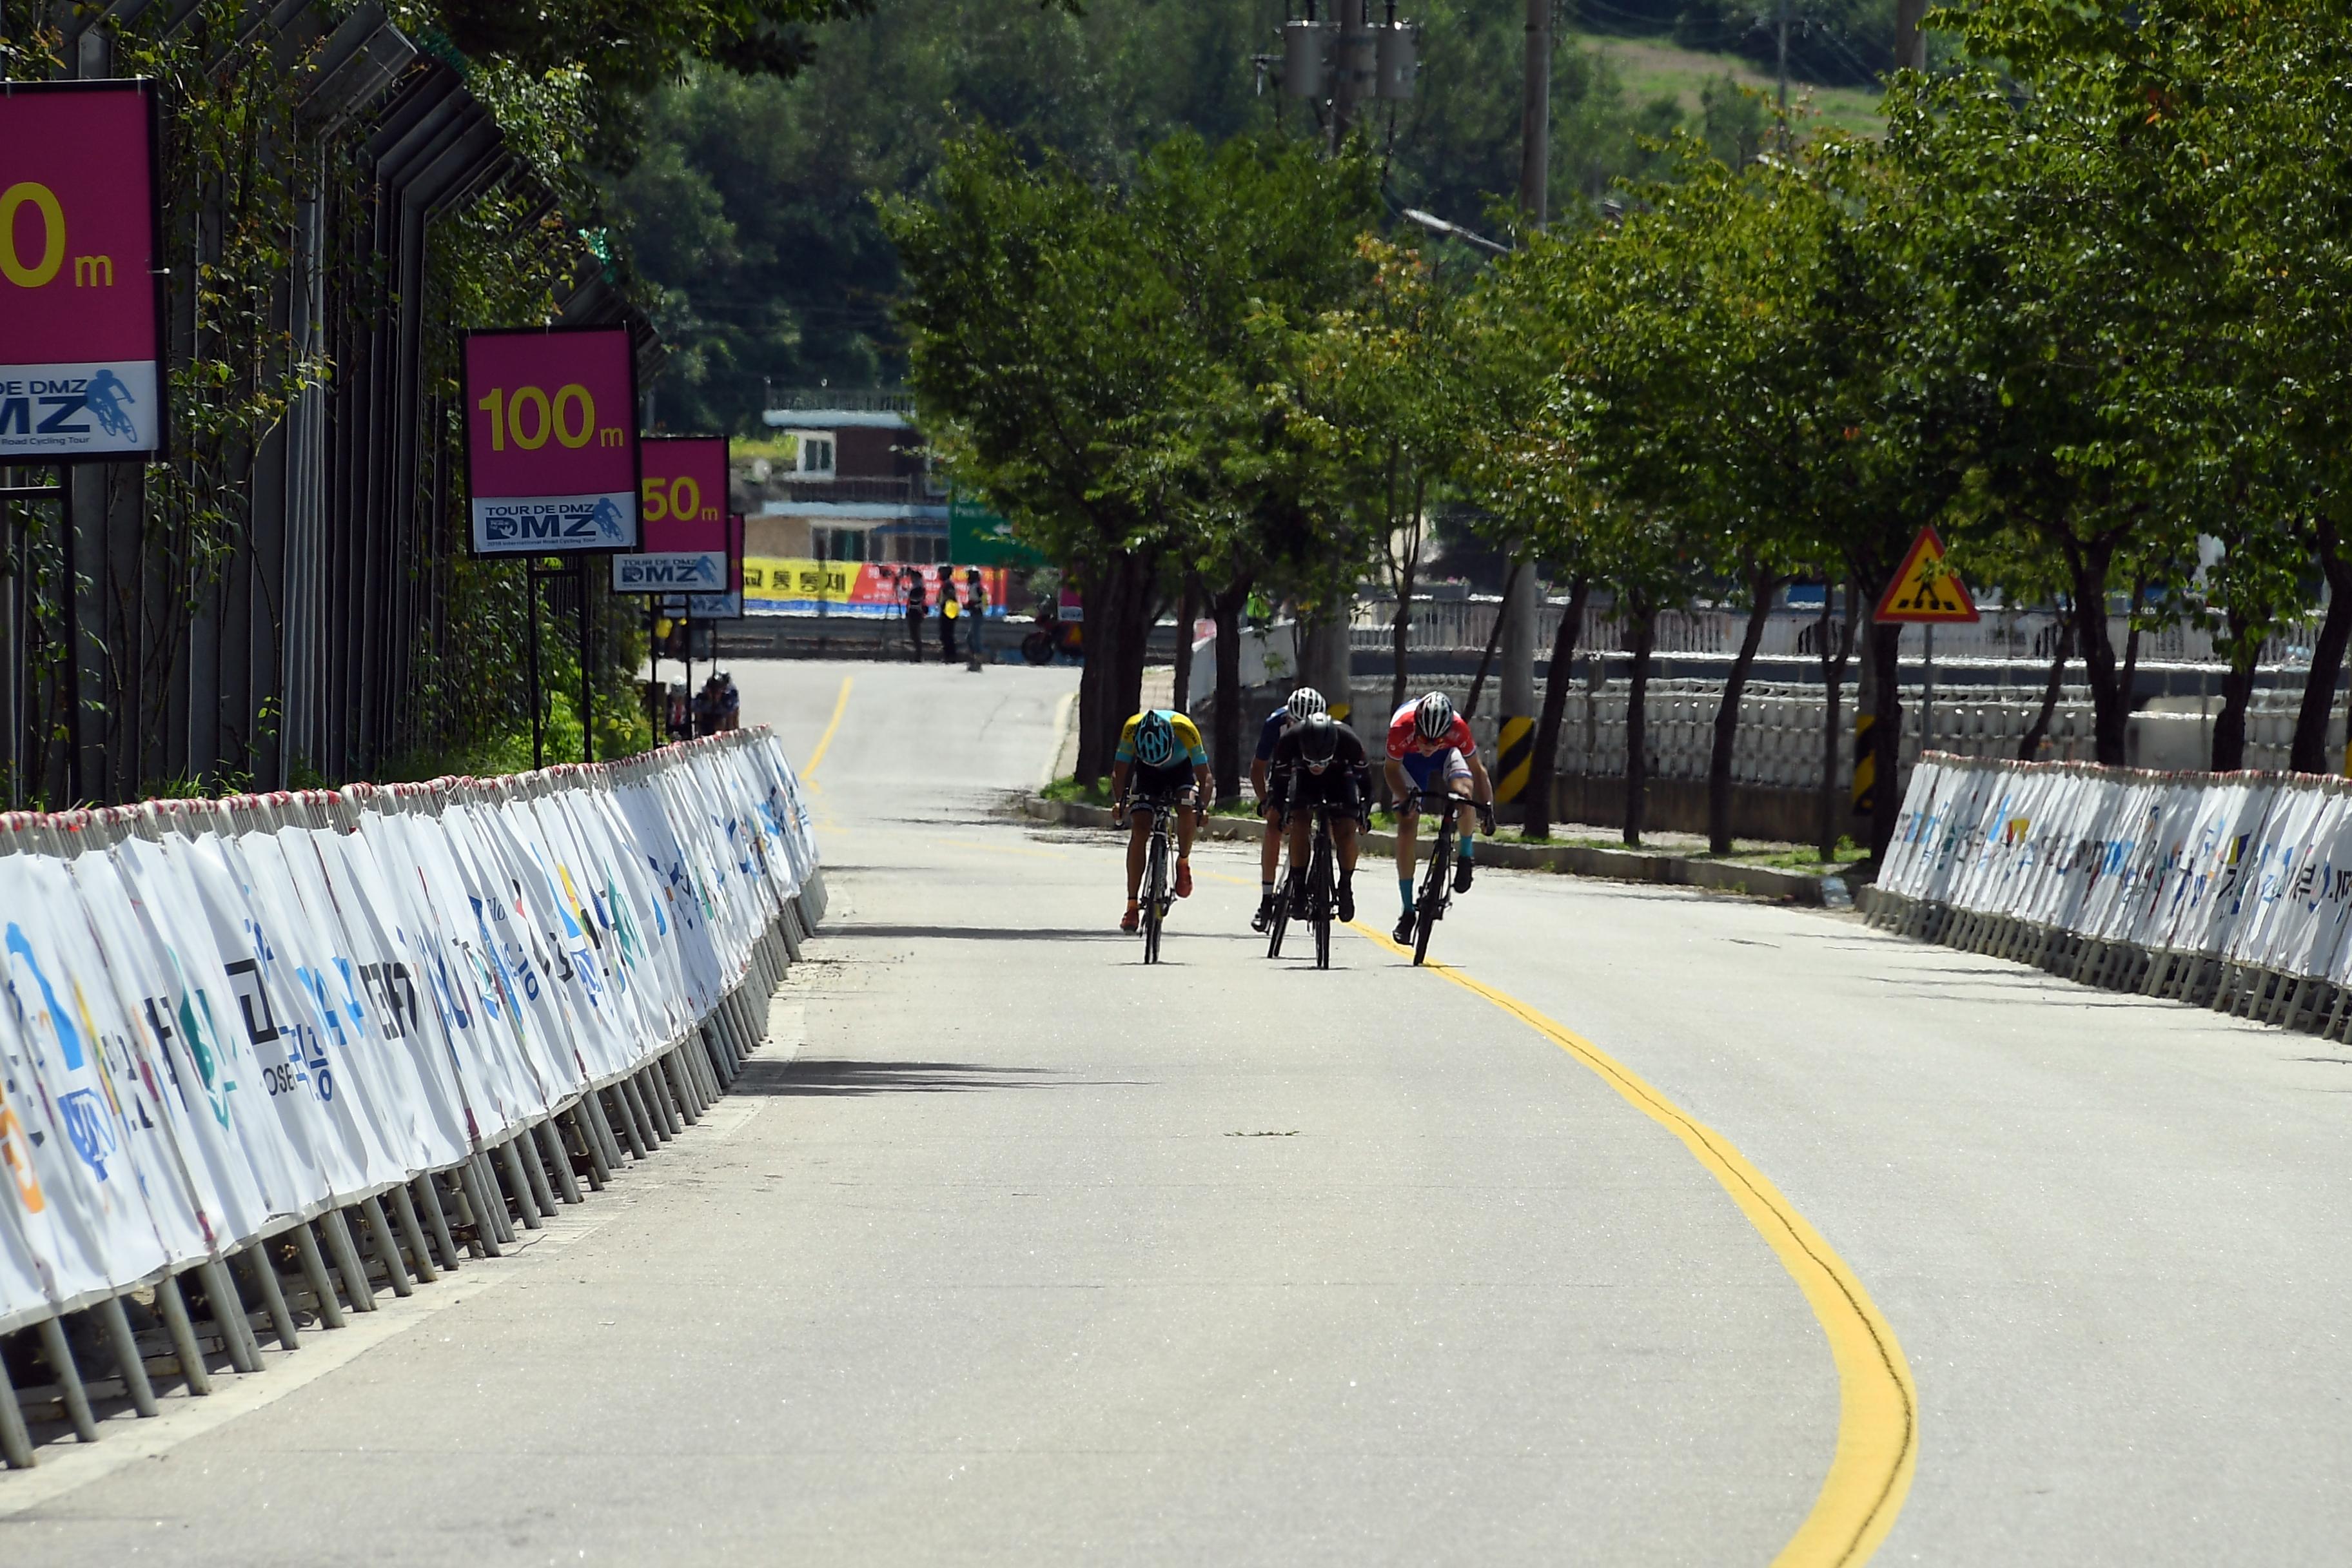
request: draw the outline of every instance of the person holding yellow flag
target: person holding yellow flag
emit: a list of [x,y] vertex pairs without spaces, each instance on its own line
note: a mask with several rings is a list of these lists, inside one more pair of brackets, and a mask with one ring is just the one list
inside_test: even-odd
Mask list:
[[939,595],[940,623],[940,637],[942,663],[957,663],[956,632],[963,610],[950,568],[942,567],[940,576]]

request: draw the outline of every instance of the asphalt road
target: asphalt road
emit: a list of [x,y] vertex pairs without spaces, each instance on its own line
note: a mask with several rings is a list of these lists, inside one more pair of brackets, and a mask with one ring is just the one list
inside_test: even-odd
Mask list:
[[[2345,1048],[1877,935],[1852,918],[1710,896],[1487,871],[1433,946],[1483,993],[1349,933],[1329,973],[1262,957],[1249,857],[1206,846],[1157,970],[1118,933],[1118,853],[1101,837],[1013,822],[1000,802],[1038,781],[1071,672],[782,663],[739,668],[747,720],[774,722],[815,785],[835,916],[776,1009],[782,1035],[709,1122],[517,1258],[420,1292],[399,1322],[312,1338],[226,1414],[142,1439],[153,1451],[20,1504],[0,1475],[0,1555],[19,1563],[2338,1563],[2352,1555]],[[1368,921],[1393,918],[1394,880],[1374,867],[1360,885]]]

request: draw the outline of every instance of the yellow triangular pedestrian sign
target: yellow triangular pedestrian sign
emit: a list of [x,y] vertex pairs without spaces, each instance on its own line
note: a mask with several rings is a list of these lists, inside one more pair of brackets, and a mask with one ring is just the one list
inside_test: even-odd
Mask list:
[[1882,623],[1975,623],[1980,616],[1966,585],[1948,563],[1946,548],[1932,526],[1923,526],[1874,610],[1874,620]]

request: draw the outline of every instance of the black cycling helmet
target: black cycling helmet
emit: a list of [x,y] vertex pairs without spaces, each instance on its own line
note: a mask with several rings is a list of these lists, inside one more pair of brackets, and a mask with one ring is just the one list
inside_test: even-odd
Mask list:
[[1333,761],[1337,753],[1339,726],[1326,711],[1309,715],[1298,724],[1300,761],[1311,771],[1320,772]]

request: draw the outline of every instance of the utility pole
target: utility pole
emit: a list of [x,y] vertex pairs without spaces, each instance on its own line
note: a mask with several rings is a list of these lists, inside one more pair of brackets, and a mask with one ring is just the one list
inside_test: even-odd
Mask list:
[[1788,40],[1790,22],[1790,0],[1780,0],[1777,34],[1778,78],[1778,106],[1784,122],[1788,105]]
[[[1330,0],[1327,20],[1317,19],[1315,0],[1307,0],[1305,19],[1286,21],[1282,29],[1282,92],[1286,97],[1328,104],[1330,149],[1335,155],[1343,148],[1361,106],[1384,100],[1391,102],[1412,99],[1417,74],[1417,33],[1412,25],[1397,21],[1391,0],[1384,23],[1371,20],[1371,0]],[[1335,716],[1346,721],[1352,715],[1351,587],[1336,594],[1300,637],[1298,678],[1323,691]]]
[[1895,64],[1900,69],[1926,70],[1926,39],[1920,26],[1929,0],[1896,0],[1894,47]]
[[[1493,782],[1498,805],[1519,800],[1530,775],[1537,709],[1533,674],[1538,598],[1533,561],[1507,577],[1498,650],[1501,709]],[[1526,39],[1519,201],[1524,221],[1529,229],[1542,228],[1548,218],[1549,149],[1553,0],[1526,0]],[[1566,670],[1553,670],[1551,679],[1567,679]]]

